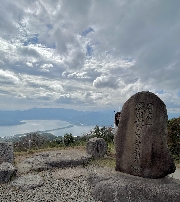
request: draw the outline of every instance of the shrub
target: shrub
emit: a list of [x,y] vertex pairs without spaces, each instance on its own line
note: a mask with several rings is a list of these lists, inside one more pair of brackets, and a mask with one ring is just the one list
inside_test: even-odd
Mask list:
[[108,143],[113,142],[114,136],[114,134],[112,132],[112,128],[110,127],[106,127],[104,126],[100,128],[100,127],[96,125],[95,127],[91,132],[89,136],[91,138],[93,137],[102,138]]
[[177,157],[180,157],[180,116],[179,118],[175,118],[168,120],[168,127],[167,125],[168,133],[168,142],[167,140],[168,146],[172,154]]
[[29,133],[25,135],[24,136],[14,140],[14,150],[17,152],[33,150],[49,148],[69,146],[86,146],[87,141],[91,138],[95,137],[102,138],[109,144],[113,143],[114,134],[112,132],[112,128],[103,126],[104,127],[100,127],[96,125],[95,127],[90,133],[75,137],[70,133],[71,134],[67,133],[63,136],[65,137],[59,136],[55,136],[49,133],[46,133],[40,134],[36,132]]
[[14,144],[14,150],[17,151],[26,151],[32,149],[37,149],[41,148],[46,141],[47,141],[46,138],[39,134],[37,133],[39,132],[31,132],[33,133],[29,133],[19,139],[19,141],[15,141]]
[[72,134],[70,133],[71,134],[66,133],[64,136],[64,144],[65,146],[69,146],[73,144],[74,142],[74,138]]

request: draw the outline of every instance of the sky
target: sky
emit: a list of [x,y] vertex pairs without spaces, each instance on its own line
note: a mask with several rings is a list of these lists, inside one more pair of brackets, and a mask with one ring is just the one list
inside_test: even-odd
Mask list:
[[37,107],[56,107],[83,110],[102,110],[107,109],[120,110],[126,100],[136,93],[143,91],[149,91],[154,93],[162,99],[166,106],[169,113],[175,113],[180,115],[180,15],[180,0],[152,0],[148,1],[140,0],[30,0],[1,0],[0,7],[0,110],[22,110]]

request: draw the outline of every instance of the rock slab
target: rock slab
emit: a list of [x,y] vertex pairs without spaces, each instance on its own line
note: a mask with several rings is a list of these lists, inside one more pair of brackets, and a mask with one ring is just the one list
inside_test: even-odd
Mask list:
[[147,91],[148,92],[140,92],[134,95],[127,100],[124,105],[121,112],[121,117],[117,132],[115,136],[116,162],[116,170],[133,175],[148,178],[160,178],[174,172],[176,168],[171,154],[167,146],[167,123],[168,119],[166,107],[163,101],[159,97],[152,93]]
[[167,202],[180,202],[180,181],[169,177],[158,179],[152,179],[144,178],[123,173],[119,172],[109,172],[101,170],[90,174],[88,179],[93,188],[92,193],[93,196],[96,201],[111,202]]
[[31,171],[41,171],[50,169],[55,168],[59,168],[74,167],[80,165],[85,165],[90,161],[92,157],[91,156],[86,154],[86,152],[78,152],[78,151],[74,149],[71,150],[63,150],[51,152],[44,152],[36,155],[30,158],[28,158],[18,163],[17,164],[18,172],[23,173],[27,173]]
[[103,157],[104,157],[104,156],[107,152],[107,144],[103,138],[99,138],[95,137],[95,138],[88,139],[90,140],[87,142],[86,150],[87,154],[92,155],[93,158],[96,159]]

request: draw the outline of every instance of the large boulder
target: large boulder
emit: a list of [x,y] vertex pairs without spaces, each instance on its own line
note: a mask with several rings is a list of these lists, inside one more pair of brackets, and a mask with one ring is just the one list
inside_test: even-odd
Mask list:
[[103,157],[104,157],[104,156],[107,152],[107,144],[103,138],[99,138],[95,137],[95,138],[88,139],[90,140],[87,142],[86,150],[87,154],[92,155],[93,158],[96,159]]
[[121,117],[117,132],[115,136],[116,162],[116,170],[133,175],[148,178],[160,178],[174,172],[176,168],[174,162],[167,145],[167,123],[168,119],[166,107],[163,101],[159,97],[154,94],[147,91],[148,92],[140,92],[134,95],[126,101],[122,109],[121,113]]
[[2,162],[4,163],[0,164],[0,184],[6,183],[10,181],[13,175],[14,176],[16,174],[17,170],[11,163],[7,162]]
[[115,171],[112,171],[108,168],[95,168],[89,173],[88,180],[92,187],[92,195],[96,201],[111,202],[169,202],[180,202],[180,181],[169,177],[162,178],[158,179],[154,179],[144,178],[123,173]]

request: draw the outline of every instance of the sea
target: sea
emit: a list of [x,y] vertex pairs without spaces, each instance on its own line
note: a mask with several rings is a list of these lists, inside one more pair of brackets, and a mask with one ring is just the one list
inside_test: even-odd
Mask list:
[[6,126],[0,126],[0,138],[5,137],[17,135],[23,135],[27,133],[39,131],[40,132],[47,132],[52,134],[56,136],[63,136],[67,133],[70,133],[74,136],[81,136],[90,132],[95,126],[75,125],[72,124],[68,122],[59,120],[22,120],[22,123],[24,123],[20,125]]

